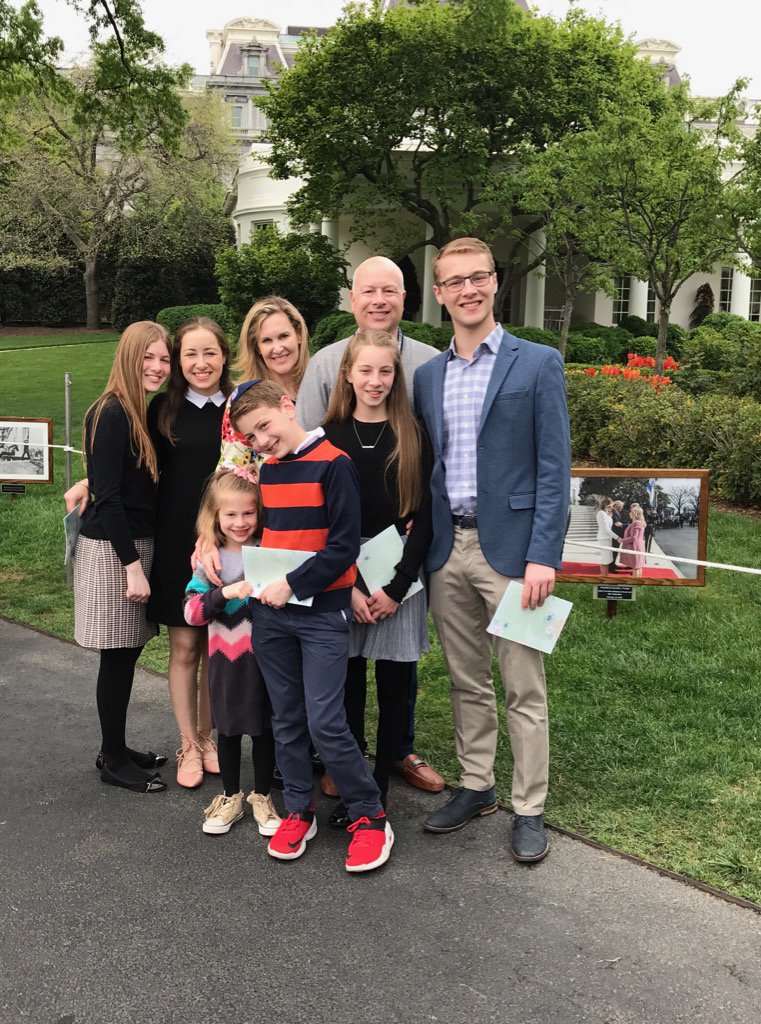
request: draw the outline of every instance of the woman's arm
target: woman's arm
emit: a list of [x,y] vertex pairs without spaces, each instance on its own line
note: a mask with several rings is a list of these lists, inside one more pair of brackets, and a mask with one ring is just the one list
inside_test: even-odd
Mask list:
[[90,432],[87,444],[94,495],[95,510],[106,537],[110,542],[123,565],[130,566],[139,561],[139,555],[133,540],[123,502],[122,477],[125,458],[131,450],[130,426],[128,416],[120,404],[115,400],[109,402],[103,407],[94,436]]
[[433,538],[431,480],[433,465],[433,455],[431,443],[427,433],[421,424],[421,497],[419,507],[414,515],[401,560],[395,568],[395,577],[383,589],[387,596],[398,604],[403,600],[409,588],[418,578]]

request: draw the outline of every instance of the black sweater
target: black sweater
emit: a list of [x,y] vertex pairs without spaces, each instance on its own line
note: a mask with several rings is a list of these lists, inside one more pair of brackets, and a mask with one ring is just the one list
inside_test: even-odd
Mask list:
[[92,500],[88,505],[83,518],[81,533],[85,537],[109,541],[123,565],[129,565],[139,558],[133,539],[153,536],[155,530],[156,486],[147,469],[138,467],[137,458],[132,447],[130,419],[119,401],[113,397],[103,406],[94,437],[91,433],[93,414],[89,412],[86,422],[86,459],[88,484]]
[[[411,584],[416,581],[432,540],[431,490],[430,485],[433,459],[431,445],[425,430],[421,427],[422,453],[420,506],[412,516],[399,517],[396,473],[393,467],[386,471],[387,460],[396,443],[396,438],[389,424],[379,437],[382,423],[365,423],[352,418],[342,423],[332,422],[324,424],[324,430],[329,440],[351,458],[359,473],[361,502],[361,534],[363,538],[373,538],[393,524],[403,537],[408,519],[413,518],[413,524],[394,578],[383,589],[392,600],[401,603]],[[364,444],[373,444],[380,437],[374,448],[363,448],[356,433]]]

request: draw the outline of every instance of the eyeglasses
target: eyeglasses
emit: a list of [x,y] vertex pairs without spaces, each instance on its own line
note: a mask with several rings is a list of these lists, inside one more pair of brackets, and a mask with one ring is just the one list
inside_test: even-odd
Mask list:
[[479,271],[470,275],[459,277],[453,277],[439,283],[437,287],[445,289],[448,293],[456,293],[461,291],[464,287],[466,282],[470,281],[473,286],[477,288],[484,287],[496,271]]

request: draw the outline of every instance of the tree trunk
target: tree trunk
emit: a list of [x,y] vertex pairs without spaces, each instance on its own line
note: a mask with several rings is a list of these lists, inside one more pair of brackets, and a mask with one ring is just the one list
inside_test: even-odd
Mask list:
[[664,369],[664,362],[666,355],[666,348],[667,334],[670,316],[670,307],[667,305],[661,305],[659,319],[659,323],[656,352],[655,361],[655,373],[658,375],[663,375]]
[[86,301],[86,314],[87,328],[98,330],[101,326],[101,321],[98,289],[97,256],[88,256],[85,260],[84,281]]
[[575,294],[574,290],[566,291],[566,293],[561,322],[559,350],[565,362],[568,337],[570,329],[573,311],[575,303]]

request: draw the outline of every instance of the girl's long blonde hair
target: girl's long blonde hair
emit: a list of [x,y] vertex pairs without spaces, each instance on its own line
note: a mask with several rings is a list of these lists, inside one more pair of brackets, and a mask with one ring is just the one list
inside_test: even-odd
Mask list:
[[215,472],[207,481],[201,501],[196,523],[198,535],[207,547],[224,547],[226,539],[219,526],[218,514],[222,496],[224,492],[249,494],[255,503],[257,512],[257,528],[253,536],[261,536],[263,524],[263,514],[261,494],[258,485],[246,476],[227,469],[222,469]]
[[297,362],[293,372],[295,389],[299,389],[309,358],[309,336],[306,324],[301,314],[291,302],[279,296],[269,296],[257,302],[249,311],[243,323],[240,334],[238,348],[238,355],[235,367],[236,373],[241,380],[260,379],[271,379],[270,373],[260,354],[258,346],[259,335],[264,319],[276,313],[283,313],[292,325],[299,340],[299,353]]
[[640,504],[634,501],[630,506],[629,511],[630,517],[635,520],[642,522],[645,522],[645,518],[643,510]]
[[[148,470],[155,483],[158,479],[158,467],[155,449],[149,434],[147,424],[145,390],[143,384],[143,363],[146,351],[155,341],[163,341],[170,355],[169,335],[163,326],[151,321],[140,321],[127,326],[118,343],[109,378],[103,393],[88,409],[83,424],[83,452],[91,448],[103,408],[112,399],[117,400],[123,407],[131,423],[131,437],[132,449],[137,459],[137,465]],[[88,420],[92,413],[92,418],[88,428]]]
[[399,515],[404,516],[418,509],[421,497],[421,469],[422,449],[420,429],[409,402],[397,338],[382,329],[359,330],[350,338],[344,352],[324,422],[345,422],[351,417],[356,407],[356,395],[348,376],[361,349],[370,346],[387,349],[394,368],[394,380],[386,400],[388,421],[397,441],[387,461],[386,473],[392,466],[396,468]]

